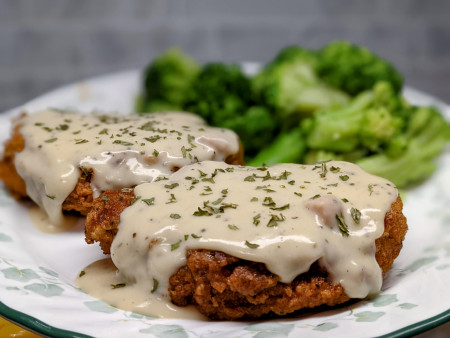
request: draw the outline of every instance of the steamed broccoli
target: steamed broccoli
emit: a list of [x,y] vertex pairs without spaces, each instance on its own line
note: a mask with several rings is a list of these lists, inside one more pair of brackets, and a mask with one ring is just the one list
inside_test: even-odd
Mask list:
[[254,105],[249,78],[247,77],[237,65],[229,65],[222,63],[211,63],[205,65],[192,84],[191,88],[187,91],[185,101],[183,108],[187,111],[193,112],[201,116],[209,123],[213,125],[231,129],[239,135],[247,156],[252,156],[260,149],[270,142],[274,136],[277,125],[273,116],[267,108]]
[[253,78],[252,84],[258,102],[271,108],[285,126],[294,125],[306,114],[307,116],[319,108],[345,105],[348,101],[348,95],[337,89],[331,87],[319,79],[315,70],[318,60],[315,52],[294,46],[290,46],[282,50],[272,62],[267,65],[260,73]]
[[362,93],[352,100],[349,105],[343,107],[338,109],[324,109],[319,111],[311,118],[303,121],[302,126],[307,135],[307,144],[310,149],[318,149],[335,152],[349,152],[354,150],[358,147],[368,148],[371,151],[380,151],[386,146],[390,139],[400,133],[403,124],[402,120],[403,112],[407,108],[402,99],[395,94],[391,86],[388,83],[380,82],[375,85],[373,89]]
[[220,126],[230,129],[236,132],[239,136],[245,151],[245,158],[247,160],[257,154],[260,149],[264,149],[267,145],[272,143],[277,131],[277,125],[274,120],[273,116],[265,107],[259,106],[252,106],[240,115],[230,115],[228,119],[223,121],[223,122]]
[[253,78],[243,73],[239,66],[222,63],[212,63],[201,66],[178,49],[173,49],[160,56],[149,65],[144,75],[144,90],[137,102],[138,112],[148,112],[164,110],[181,110],[190,111],[199,115],[212,125],[234,130],[241,139],[248,164],[256,166],[287,162],[311,163],[333,159],[355,162],[371,173],[388,178],[400,187],[428,176],[435,168],[434,159],[444,148],[450,137],[450,126],[437,111],[429,107],[414,107],[407,103],[400,94],[403,83],[402,77],[391,64],[362,47],[339,41],[331,43],[318,51],[309,50],[296,46],[286,47]]
[[224,122],[237,115],[243,114],[251,103],[251,93],[250,80],[244,75],[239,66],[220,63],[210,63],[205,65],[192,83],[190,87],[185,94],[185,100],[183,104],[183,108],[188,111],[193,112],[201,116],[208,122],[219,127]]
[[343,90],[353,96],[361,92],[372,88],[375,83],[379,81],[384,81],[389,82],[396,93],[401,91],[403,83],[403,79],[400,73],[388,62],[373,53],[366,48],[349,43],[345,41],[335,41],[323,47],[319,52],[319,61],[316,68],[319,76],[332,86]]
[[436,164],[434,160],[443,150],[446,144],[450,139],[450,124],[440,115],[438,111],[430,107],[414,107],[408,120],[406,128],[403,134],[396,138],[391,145],[395,150],[389,149],[385,152],[360,159],[355,162],[368,172],[387,178],[397,185],[402,187],[426,178],[432,174],[436,168]]
[[137,102],[137,108],[138,112],[150,112],[168,110],[181,110],[185,99],[185,93],[191,86],[192,81],[197,75],[200,70],[200,66],[189,56],[184,53],[178,48],[172,48],[160,55],[149,64],[144,73],[143,93]]

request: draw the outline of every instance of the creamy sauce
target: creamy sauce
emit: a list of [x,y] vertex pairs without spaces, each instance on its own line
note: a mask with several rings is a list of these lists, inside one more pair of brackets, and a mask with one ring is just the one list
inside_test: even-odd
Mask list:
[[167,176],[181,167],[195,162],[209,160],[222,161],[229,156],[238,152],[239,144],[237,136],[231,131],[207,126],[201,118],[192,114],[178,112],[120,116],[109,116],[97,114],[85,115],[64,111],[48,110],[21,118],[16,123],[22,125],[20,131],[25,139],[25,149],[16,155],[15,166],[20,176],[25,180],[28,195],[47,213],[52,224],[58,225],[63,223],[61,205],[77,184],[80,174],[79,167],[83,170],[94,169],[94,178],[91,183],[95,198],[101,192],[108,189],[116,189],[133,186],[145,182],[150,182],[161,176]]
[[163,295],[154,296],[144,288],[140,287],[136,284],[126,284],[125,279],[118,271],[109,258],[92,263],[81,272],[76,280],[76,285],[83,290],[92,296],[107,302],[113,306],[124,310],[142,314],[151,317],[208,320],[197,311],[193,311],[192,306],[183,307],[183,308],[174,305]]
[[264,263],[271,272],[280,276],[283,282],[291,282],[296,276],[307,271],[312,263],[318,261],[328,272],[332,282],[341,283],[351,298],[362,298],[380,291],[382,283],[382,272],[375,258],[375,241],[384,231],[384,217],[399,194],[394,185],[385,179],[368,174],[356,165],[344,162],[330,162],[309,166],[293,164],[282,164],[266,168],[231,166],[224,163],[207,161],[182,168],[167,180],[138,185],[134,192],[140,199],[122,212],[118,233],[111,246],[111,257],[125,284],[143,289],[145,294],[167,299],[168,278],[186,263],[186,249],[208,249],[221,251],[242,259]]
[[47,214],[39,206],[33,205],[28,210],[29,216],[31,221],[35,228],[42,232],[51,234],[52,233],[59,233],[67,231],[72,229],[76,227],[82,219],[73,215],[65,215],[63,222],[56,226],[51,223]]

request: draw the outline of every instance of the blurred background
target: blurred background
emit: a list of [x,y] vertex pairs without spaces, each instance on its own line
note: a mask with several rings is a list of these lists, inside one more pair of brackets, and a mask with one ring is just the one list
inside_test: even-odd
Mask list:
[[0,0],[0,111],[14,107],[61,85],[89,77],[132,68],[142,68],[156,55],[175,45],[179,46],[199,61],[269,61],[280,48],[292,43],[311,48],[318,48],[334,39],[346,39],[365,46],[392,62],[405,76],[406,84],[450,102],[450,0],[398,0],[394,1],[342,0],[337,1],[315,0],[306,1],[290,0],[230,0],[226,1],[212,0],[59,0]]

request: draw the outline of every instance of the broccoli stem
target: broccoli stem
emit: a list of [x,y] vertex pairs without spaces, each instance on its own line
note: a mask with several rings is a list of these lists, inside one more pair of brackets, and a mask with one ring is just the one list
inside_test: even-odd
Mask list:
[[267,147],[261,151],[251,160],[246,165],[254,166],[271,165],[279,163],[299,163],[303,156],[306,148],[306,144],[301,131],[299,127],[288,132],[284,132],[278,135],[276,139]]

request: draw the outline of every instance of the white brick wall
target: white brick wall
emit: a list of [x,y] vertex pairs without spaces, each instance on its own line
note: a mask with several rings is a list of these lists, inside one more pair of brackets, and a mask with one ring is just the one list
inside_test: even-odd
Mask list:
[[450,101],[450,0],[381,0],[311,0],[307,1],[289,0],[165,0],[0,0],[0,111],[17,105],[57,86],[87,77],[130,68],[142,67],[153,57],[173,45],[178,45],[201,61],[216,60],[233,61],[246,60],[267,61],[282,47],[289,44],[299,44],[315,49],[334,39],[346,39],[365,45],[394,63],[405,75],[408,84]]

